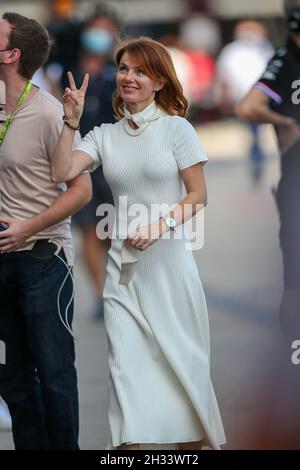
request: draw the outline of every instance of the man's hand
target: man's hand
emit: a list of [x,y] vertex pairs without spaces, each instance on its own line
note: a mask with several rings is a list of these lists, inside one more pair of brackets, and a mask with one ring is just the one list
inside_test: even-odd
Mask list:
[[2,216],[0,221],[8,226],[6,230],[0,232],[0,253],[8,253],[16,250],[24,245],[25,241],[32,235],[30,220],[8,218]]

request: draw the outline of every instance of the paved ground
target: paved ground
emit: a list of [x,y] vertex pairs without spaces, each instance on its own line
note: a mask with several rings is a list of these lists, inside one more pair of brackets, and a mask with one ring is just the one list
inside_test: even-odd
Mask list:
[[[281,261],[277,238],[278,225],[276,212],[270,190],[271,185],[278,180],[278,162],[275,157],[268,160],[265,175],[261,186],[254,186],[251,180],[248,162],[241,158],[230,161],[218,159],[207,165],[206,174],[209,193],[209,202],[205,214],[205,247],[196,256],[201,276],[207,295],[210,316],[212,345],[212,375],[223,418],[228,440],[227,449],[255,448],[261,446],[260,435],[265,424],[261,407],[266,388],[266,378],[272,365],[272,353],[273,335],[277,325],[277,308],[281,293]],[[80,440],[82,449],[104,449],[108,433],[106,385],[107,378],[106,355],[106,341],[103,325],[94,321],[91,315],[94,300],[79,254],[76,267],[77,303],[77,318],[75,326],[80,392],[81,426]],[[12,449],[11,434],[2,432],[0,436],[0,449]]]

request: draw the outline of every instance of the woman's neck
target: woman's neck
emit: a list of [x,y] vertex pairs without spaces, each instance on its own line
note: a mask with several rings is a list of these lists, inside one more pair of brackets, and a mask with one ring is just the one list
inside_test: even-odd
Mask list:
[[128,122],[129,126],[133,129],[138,129],[138,125],[132,120],[128,120]]

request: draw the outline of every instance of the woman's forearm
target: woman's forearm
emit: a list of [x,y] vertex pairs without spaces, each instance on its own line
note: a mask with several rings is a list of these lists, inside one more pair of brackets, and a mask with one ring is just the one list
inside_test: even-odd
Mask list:
[[198,192],[190,192],[184,199],[177,204],[173,211],[170,211],[169,215],[175,219],[178,226],[185,223],[207,204],[206,197],[206,192],[202,194]]
[[54,154],[52,161],[52,180],[56,182],[63,181],[67,181],[71,179],[72,173],[72,152],[74,137],[76,131],[72,129],[66,125],[64,125],[56,146]]
[[[176,226],[179,226],[185,223],[190,219],[198,212],[205,207],[207,203],[207,199],[206,188],[201,193],[192,191],[188,193],[186,197],[179,202],[172,210],[167,213],[163,213],[164,217],[173,217],[176,221]],[[169,230],[165,223],[164,224],[161,218],[157,223],[159,224],[159,230],[162,235]]]

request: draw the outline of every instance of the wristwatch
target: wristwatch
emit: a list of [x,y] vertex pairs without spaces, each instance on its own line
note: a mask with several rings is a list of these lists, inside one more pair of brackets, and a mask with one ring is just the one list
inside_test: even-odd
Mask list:
[[177,223],[175,219],[171,217],[167,216],[169,217],[160,216],[161,219],[163,219],[169,229],[169,230],[174,231],[175,231],[175,228]]

